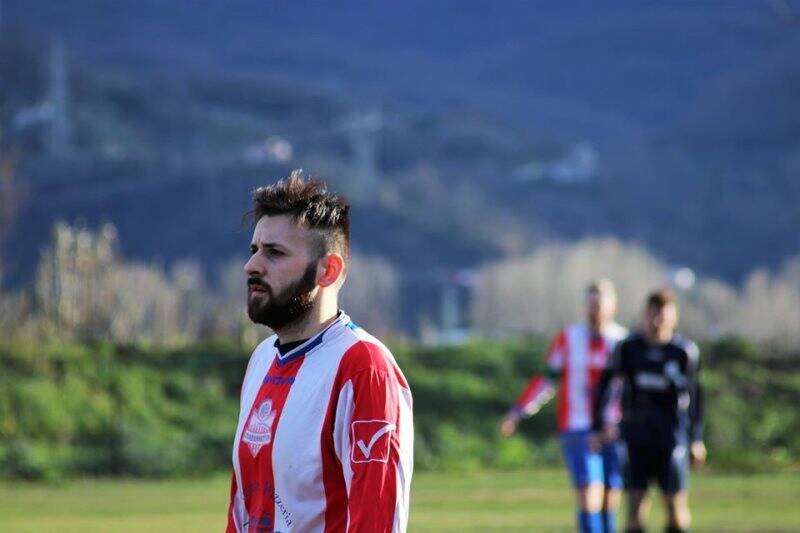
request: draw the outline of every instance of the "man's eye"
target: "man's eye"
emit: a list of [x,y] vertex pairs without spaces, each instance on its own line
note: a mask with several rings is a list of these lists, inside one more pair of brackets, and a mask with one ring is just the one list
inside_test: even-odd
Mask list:
[[257,247],[253,246],[251,246],[250,249],[250,254],[253,255],[257,252]]
[[282,251],[274,249],[270,249],[269,254],[272,256],[281,256],[285,255]]

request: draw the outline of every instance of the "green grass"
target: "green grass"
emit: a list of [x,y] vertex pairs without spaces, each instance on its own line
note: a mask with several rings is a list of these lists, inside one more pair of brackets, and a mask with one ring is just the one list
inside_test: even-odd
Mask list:
[[[228,478],[216,477],[207,480],[150,481],[91,480],[70,482],[59,486],[7,482],[0,484],[0,531],[5,532],[136,532],[157,533],[162,531],[223,532],[228,493]],[[573,500],[564,472],[559,469],[518,472],[420,473],[414,477],[410,531],[569,531],[573,529]],[[714,474],[694,475],[691,496],[695,531],[722,532],[757,532],[800,531],[800,480],[795,472],[775,475],[737,476]],[[655,501],[650,522],[652,531],[660,531],[663,518],[659,502]]]

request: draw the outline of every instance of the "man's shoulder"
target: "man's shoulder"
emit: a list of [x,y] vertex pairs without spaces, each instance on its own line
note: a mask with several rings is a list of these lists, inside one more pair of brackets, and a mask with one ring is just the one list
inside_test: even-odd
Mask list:
[[588,338],[589,332],[588,327],[584,324],[580,322],[576,322],[565,326],[557,331],[553,339],[553,345],[562,349],[570,349],[572,344],[585,342]]
[[699,361],[699,348],[697,344],[691,340],[676,334],[673,338],[670,344],[676,348],[680,353],[685,354],[689,361],[695,364]]
[[351,376],[367,370],[379,373],[401,376],[398,366],[390,350],[378,339],[356,325],[349,333],[351,343],[345,352],[340,365],[343,374]]
[[354,370],[361,370],[369,368],[379,370],[386,370],[391,366],[390,361],[391,353],[380,344],[374,343],[369,340],[357,339],[344,355],[347,363],[352,366]]
[[245,385],[252,381],[259,373],[265,373],[275,356],[276,351],[275,348],[276,335],[271,335],[259,343],[252,352],[247,364],[243,379]]
[[567,343],[567,338],[571,325],[569,325],[558,329],[552,337],[551,340],[551,349],[560,349],[564,348]]
[[248,368],[254,360],[264,357],[271,357],[274,355],[276,340],[277,342],[277,335],[273,334],[261,341],[253,350],[249,359]]
[[253,352],[254,353],[261,351],[268,350],[274,347],[278,338],[276,334],[272,334],[260,342],[256,347]]
[[560,329],[556,334],[556,337],[580,334],[584,334],[588,332],[588,328],[585,323],[579,322],[574,322],[576,323],[569,324]]
[[261,341],[253,350],[251,354],[251,360],[261,356],[270,355],[274,350],[277,339],[277,335],[273,334]]

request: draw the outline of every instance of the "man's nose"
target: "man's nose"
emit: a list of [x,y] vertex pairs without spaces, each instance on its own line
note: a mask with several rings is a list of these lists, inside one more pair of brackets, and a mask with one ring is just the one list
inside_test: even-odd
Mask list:
[[244,271],[247,276],[258,276],[260,277],[264,275],[264,269],[257,257],[258,254],[253,254],[244,266]]

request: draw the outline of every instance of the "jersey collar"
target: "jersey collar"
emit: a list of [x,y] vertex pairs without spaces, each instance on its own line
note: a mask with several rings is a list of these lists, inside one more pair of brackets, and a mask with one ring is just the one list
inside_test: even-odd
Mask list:
[[334,321],[323,330],[310,338],[305,342],[284,354],[281,354],[277,347],[280,342],[276,339],[274,345],[276,349],[276,360],[278,365],[282,366],[310,352],[322,344],[326,341],[336,337],[347,328],[351,327],[352,321],[343,311],[339,310]]

